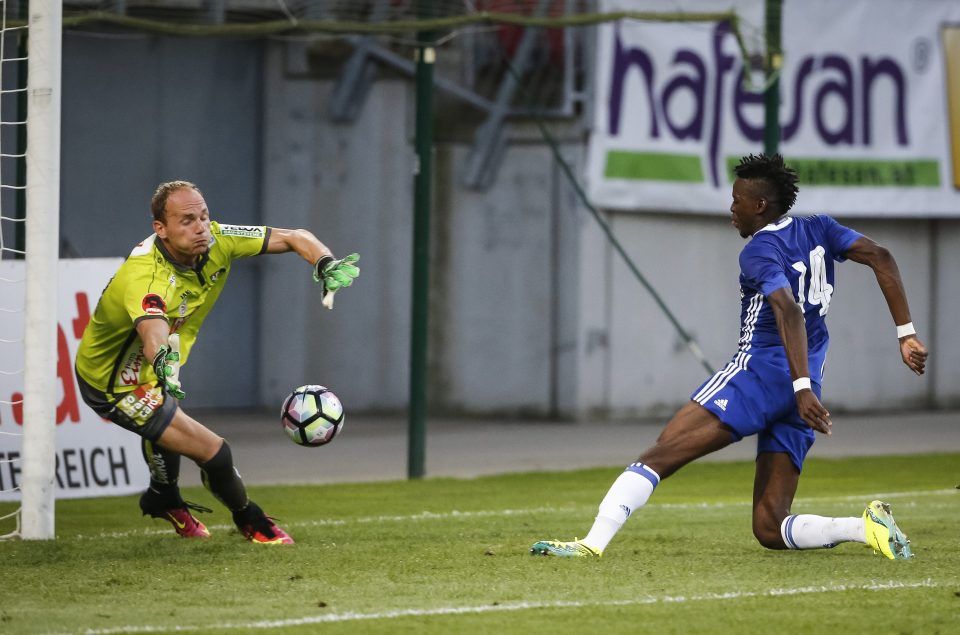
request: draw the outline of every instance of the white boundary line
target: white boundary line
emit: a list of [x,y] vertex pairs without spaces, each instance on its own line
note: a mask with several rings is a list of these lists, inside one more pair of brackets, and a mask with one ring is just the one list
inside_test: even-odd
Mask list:
[[425,617],[545,609],[633,606],[659,604],[676,604],[709,601],[764,597],[773,597],[854,591],[881,591],[939,587],[938,583],[928,578],[917,582],[886,581],[860,585],[845,585],[841,584],[786,588],[776,588],[760,591],[735,591],[724,593],[709,593],[684,596],[646,596],[634,599],[593,602],[585,601],[518,602],[489,605],[437,607],[429,609],[405,609],[370,613],[348,612],[281,620],[266,620],[243,623],[224,623],[199,626],[128,626],[103,629],[90,629],[78,631],[85,635],[110,635],[126,633],[179,632],[222,630],[262,630],[318,624],[368,620],[385,620],[409,617]]
[[[315,527],[392,522],[407,522],[468,519],[486,517],[505,517],[538,514],[565,513],[575,513],[594,507],[578,506],[541,507],[522,509],[433,512],[425,511],[414,514],[371,516],[343,519],[320,519],[287,523],[285,527]],[[954,488],[948,489],[910,492],[890,492],[848,496],[795,498],[794,505],[800,505],[828,502],[865,501],[878,499],[916,498],[929,496],[958,495],[960,490]],[[751,501],[731,501],[711,503],[677,503],[651,504],[651,512],[657,509],[674,510],[703,509],[720,509],[732,507],[751,507]],[[80,540],[111,538],[120,538],[139,535],[161,535],[170,533],[169,529],[149,529],[91,534],[78,534],[72,538]],[[208,525],[208,529],[227,531],[235,528],[232,524]]]

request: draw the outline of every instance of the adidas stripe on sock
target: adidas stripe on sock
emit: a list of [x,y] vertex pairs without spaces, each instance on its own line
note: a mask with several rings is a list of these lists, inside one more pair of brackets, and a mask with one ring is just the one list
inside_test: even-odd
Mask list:
[[781,535],[786,546],[790,549],[804,549],[831,548],[842,542],[865,542],[863,520],[859,517],[846,517],[836,518],[805,514],[787,516],[781,524]]
[[613,483],[599,506],[598,514],[590,531],[581,542],[596,551],[602,551],[612,539],[633,512],[645,505],[660,480],[659,474],[639,461],[630,465]]

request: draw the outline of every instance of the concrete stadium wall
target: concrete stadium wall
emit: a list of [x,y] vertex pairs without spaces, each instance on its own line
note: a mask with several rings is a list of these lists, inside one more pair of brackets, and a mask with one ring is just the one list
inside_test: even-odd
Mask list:
[[[404,409],[408,396],[414,155],[411,84],[401,79],[377,82],[355,123],[333,124],[325,113],[334,84],[290,77],[289,49],[272,44],[267,55],[263,207],[267,224],[304,226],[315,231],[339,256],[354,251],[361,253],[361,278],[355,286],[338,294],[334,312],[324,311],[314,290],[294,293],[310,273],[291,259],[272,258],[263,263],[265,278],[262,320],[260,392],[267,402],[275,401],[293,386],[307,381],[329,385],[353,408],[388,411]],[[558,359],[551,356],[563,326],[554,311],[560,274],[573,280],[577,263],[571,258],[558,271],[552,260],[563,240],[573,243],[558,218],[575,219],[568,203],[566,215],[557,203],[559,181],[547,149],[541,144],[512,148],[497,188],[479,194],[458,185],[467,147],[441,143],[436,150],[436,194],[433,215],[429,365],[431,407],[436,411],[466,413],[549,413]]]
[[[217,219],[313,229],[338,255],[360,252],[362,275],[356,286],[338,294],[335,311],[323,310],[307,264],[290,255],[240,262],[184,373],[192,407],[275,407],[289,389],[304,383],[324,383],[335,389],[352,412],[404,410],[408,394],[413,186],[413,86],[402,77],[377,80],[354,123],[334,124],[327,114],[334,80],[309,76],[288,43],[183,40],[142,36],[110,39],[70,35],[65,38],[62,221],[67,254],[86,256],[123,255],[150,231],[146,201],[158,181],[184,177],[200,183]],[[482,193],[463,188],[460,178],[471,146],[462,140],[443,138],[437,143],[432,243],[429,370],[431,413],[579,417],[665,415],[681,404],[708,373],[682,346],[667,319],[617,256],[561,175],[547,148],[522,124],[516,124],[494,187]],[[930,376],[917,380],[900,364],[892,322],[869,271],[852,263],[842,265],[830,318],[833,346],[828,360],[826,402],[833,411],[957,406],[960,402],[960,343],[943,331],[960,308],[960,220],[870,221],[848,223],[892,248],[900,264],[919,331],[933,350]],[[607,214],[613,231],[716,368],[726,363],[736,347],[739,310],[736,258],[742,243],[720,209],[716,215]],[[563,155],[578,167],[584,158],[581,138],[564,142]]]

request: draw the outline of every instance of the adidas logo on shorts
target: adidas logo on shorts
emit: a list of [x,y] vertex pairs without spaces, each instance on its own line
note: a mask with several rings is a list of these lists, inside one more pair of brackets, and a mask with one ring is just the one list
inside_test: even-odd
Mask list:
[[728,399],[718,399],[714,401],[714,404],[718,406],[721,410],[725,412],[728,404]]

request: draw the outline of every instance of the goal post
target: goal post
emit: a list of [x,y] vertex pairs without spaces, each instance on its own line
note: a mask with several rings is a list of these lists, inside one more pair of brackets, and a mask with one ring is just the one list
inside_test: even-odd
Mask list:
[[59,255],[59,215],[62,3],[58,0],[31,0],[29,6],[27,103],[25,288],[22,489],[20,534],[23,539],[43,540],[55,538],[55,458],[57,334],[57,267]]

